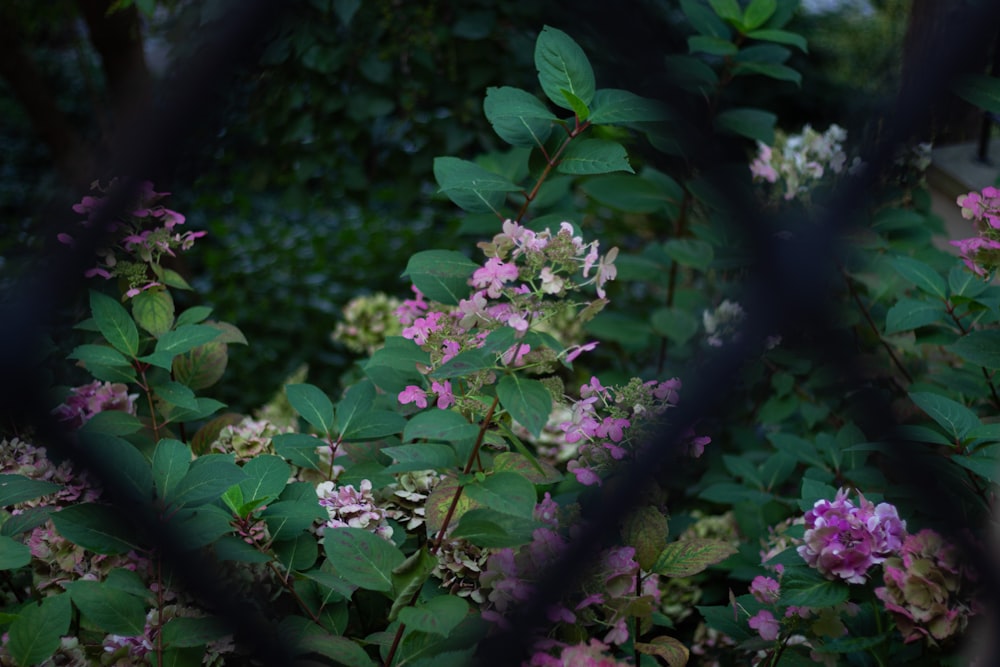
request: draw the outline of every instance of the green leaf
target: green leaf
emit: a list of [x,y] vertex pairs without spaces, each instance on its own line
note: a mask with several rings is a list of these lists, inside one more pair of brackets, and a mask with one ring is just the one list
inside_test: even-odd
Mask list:
[[112,410],[97,413],[80,428],[80,433],[89,434],[129,435],[144,429],[143,423],[135,416],[120,410]]
[[278,456],[268,455],[259,455],[243,464],[242,471],[248,476],[238,484],[242,492],[244,502],[264,500],[269,501],[278,497],[284,489],[292,473],[288,464]]
[[135,322],[142,328],[157,338],[171,329],[174,322],[175,306],[170,292],[164,289],[152,289],[141,292],[132,299],[132,312]]
[[760,29],[758,30],[752,30],[746,33],[746,37],[753,39],[795,46],[804,53],[808,53],[808,45],[805,38],[795,33],[783,30],[773,29]]
[[224,620],[216,617],[210,616],[206,617],[173,617],[162,626],[162,638],[165,646],[175,648],[203,646],[224,637],[232,632]]
[[289,571],[301,572],[313,566],[319,555],[316,537],[308,532],[303,532],[293,540],[285,540],[276,542],[273,547],[275,555],[284,568]]
[[90,290],[90,305],[94,320],[103,337],[116,349],[123,354],[134,359],[138,353],[139,336],[137,327],[126,309],[116,300],[99,292]]
[[401,415],[395,412],[387,410],[374,410],[364,414],[363,419],[353,422],[350,427],[342,435],[344,439],[357,442],[382,438],[402,432],[406,425],[406,419]]
[[199,397],[196,399],[197,409],[192,410],[175,406],[170,410],[169,417],[169,421],[173,423],[206,419],[226,405],[217,400],[205,397]]
[[59,648],[62,636],[69,630],[72,612],[69,595],[62,593],[45,598],[40,605],[29,603],[20,609],[15,620],[10,623],[7,650],[17,664],[25,667],[42,664]]
[[700,35],[696,35],[688,37],[688,45],[689,53],[704,53],[716,56],[732,56],[738,53],[738,47],[727,39],[716,37]]
[[220,335],[220,330],[212,326],[200,324],[181,326],[160,336],[152,354],[144,356],[140,360],[170,371],[175,357],[212,340]]
[[970,332],[953,344],[946,348],[956,354],[969,363],[989,369],[1000,369],[1000,331],[994,330],[982,330]]
[[953,89],[956,94],[972,104],[988,112],[995,114],[1000,114],[1000,78],[981,74],[965,74],[954,84]]
[[939,273],[923,262],[912,258],[899,256],[891,259],[891,264],[904,279],[926,292],[942,299],[947,297],[947,289],[945,281]]
[[[739,642],[749,639],[752,631],[747,624],[745,618],[740,619],[738,613],[733,606],[727,605],[717,606],[699,606],[695,607],[705,620],[707,626],[721,632]],[[747,598],[753,603],[757,603],[750,595],[740,597]],[[740,603],[740,598],[737,598],[737,603]]]
[[433,163],[433,173],[441,191],[458,206],[469,213],[481,213],[492,212],[500,216],[507,192],[520,192],[522,188],[507,179],[472,162],[453,157],[436,157]]
[[989,445],[976,450],[974,454],[953,456],[950,460],[958,465],[971,471],[994,484],[1000,483],[1000,445]]
[[488,88],[484,102],[484,112],[497,135],[513,146],[541,147],[548,138],[557,119],[537,97],[522,89],[505,86]]
[[741,23],[743,15],[742,11],[737,0],[709,0],[709,4],[715,12],[717,16],[725,20],[734,22]]
[[693,538],[670,543],[661,551],[653,566],[652,571],[663,576],[672,577],[687,577],[699,573],[707,568],[724,560],[736,552],[736,548],[728,542],[722,540],[698,538]]
[[423,376],[417,371],[417,364],[430,365],[430,355],[411,340],[398,336],[391,336],[386,339],[384,347],[375,351],[364,367],[365,374],[381,389],[391,394],[396,394],[409,384],[420,384]]
[[213,385],[221,379],[228,365],[228,346],[220,340],[214,340],[198,346],[184,354],[174,357],[171,368],[175,380],[194,390],[205,389]]
[[945,313],[940,303],[936,303],[911,299],[902,299],[891,307],[886,315],[885,335],[914,329],[941,321],[942,317]]
[[395,473],[419,470],[445,470],[457,465],[454,449],[448,445],[428,443],[416,444],[382,448],[381,452],[389,456],[397,462],[385,469],[386,473]]
[[[474,348],[461,352],[430,374],[433,379],[447,379],[466,376],[479,371],[496,367],[496,356],[485,349]],[[507,331],[506,327],[498,331]]]
[[526,519],[532,519],[536,503],[537,497],[534,485],[518,472],[496,472],[481,482],[473,482],[466,485],[463,490],[468,496],[483,507]]
[[616,142],[600,139],[577,139],[570,143],[567,149],[563,154],[557,166],[557,171],[567,174],[581,175],[590,174],[601,174],[618,171],[635,172],[629,164],[625,147]]
[[777,8],[777,0],[752,0],[743,14],[742,24],[745,29],[749,31],[756,29],[765,24],[774,14]]
[[916,211],[908,209],[892,208],[886,208],[879,211],[874,217],[872,221],[872,228],[881,231],[893,231],[916,228],[922,226],[926,226],[927,221],[926,216]]
[[31,479],[23,475],[9,474],[0,474],[0,507],[6,507],[55,492],[63,488],[61,485],[51,482]]
[[229,455],[212,454],[201,456],[192,462],[188,471],[177,483],[171,494],[163,499],[176,507],[200,505],[218,499],[229,487],[242,481],[247,475],[237,466]]
[[502,452],[495,457],[493,467],[495,472],[511,471],[519,474],[534,484],[551,484],[559,481],[564,477],[557,469],[547,462],[537,461],[526,448],[527,453],[509,452]]
[[988,288],[988,283],[984,281],[973,273],[965,269],[965,267],[959,264],[953,267],[949,273],[948,280],[949,288],[953,297],[958,296],[972,298],[978,296]]
[[662,244],[662,249],[668,256],[679,264],[702,271],[707,270],[714,257],[714,250],[710,244],[700,240],[692,239],[672,239]]
[[299,638],[294,644],[296,650],[302,653],[315,653],[331,659],[338,665],[349,667],[371,667],[376,664],[358,643],[346,637],[320,633],[309,633]]
[[650,319],[654,332],[681,346],[692,338],[700,329],[700,322],[686,309],[674,307],[660,308],[653,312]]
[[667,542],[668,532],[668,520],[661,511],[652,505],[638,508],[627,517],[621,527],[621,533],[624,544],[635,548],[635,557],[641,568],[650,572]]
[[590,109],[581,99],[571,92],[565,89],[564,88],[561,92],[563,96],[570,105],[573,112],[579,123],[585,122],[590,116]]
[[411,605],[438,564],[438,558],[430,553],[426,542],[423,546],[408,557],[403,564],[393,570],[394,588],[396,595],[389,613],[388,619],[393,622],[399,616],[399,612]]
[[430,600],[423,604],[402,609],[399,615],[400,621],[406,625],[410,630],[422,631],[447,637],[450,633],[468,614],[469,610],[468,603],[462,598],[451,595],[441,595]]
[[172,405],[190,410],[198,409],[197,398],[192,390],[179,382],[169,381],[153,387],[153,393],[159,398]]
[[676,206],[678,201],[674,196],[649,180],[637,175],[609,174],[594,177],[586,180],[580,186],[585,193],[599,202],[622,211],[638,213],[654,213],[663,211],[672,206]]
[[145,605],[141,599],[126,592],[95,581],[75,581],[66,585],[73,603],[90,623],[107,633],[129,636],[142,635],[145,629],[146,614]]
[[95,363],[91,363],[86,368],[94,378],[105,382],[130,383],[136,382],[137,376],[134,368],[130,366],[107,366]]
[[533,531],[542,524],[533,520],[485,508],[475,507],[462,514],[458,524],[451,536],[455,538],[461,537],[478,546],[492,548],[516,547],[531,542]]
[[980,420],[972,410],[953,400],[937,394],[926,392],[910,392],[909,396],[917,405],[954,438],[955,442],[961,442],[972,429],[980,425]]
[[376,396],[375,386],[370,381],[363,381],[349,388],[344,397],[337,405],[334,429],[337,433],[345,434],[371,410]]
[[777,119],[775,114],[757,109],[747,108],[736,108],[723,111],[716,115],[715,122],[717,129],[762,142],[768,145],[774,145],[774,129]]
[[53,510],[52,507],[40,506],[27,509],[18,514],[8,517],[0,527],[0,534],[7,536],[14,536],[31,530],[47,522]]
[[842,582],[829,580],[810,570],[803,570],[797,569],[786,574],[782,579],[782,604],[820,608],[831,607],[847,600],[849,596],[849,586]]
[[187,309],[177,317],[176,324],[177,327],[190,324],[197,324],[207,319],[212,312],[212,308],[205,306],[194,306]]
[[480,266],[458,252],[445,250],[429,250],[416,253],[410,257],[406,269],[402,275],[410,278],[414,285],[429,298],[447,305],[457,305],[461,299],[467,298],[470,292],[468,282],[472,274]]
[[285,387],[285,392],[290,404],[307,422],[323,433],[328,435],[334,431],[334,409],[333,404],[324,392],[314,385],[308,384],[290,384]]
[[540,84],[545,94],[555,105],[568,110],[574,110],[563,94],[563,90],[569,91],[587,105],[591,103],[595,93],[595,77],[591,66],[584,52],[574,40],[562,31],[546,25],[539,35],[535,46],[534,59]]
[[644,122],[661,122],[670,120],[670,116],[666,107],[660,102],[639,96],[626,90],[616,89],[601,89],[596,91],[590,106],[590,122],[595,125],[611,125]]
[[153,479],[149,461],[134,445],[124,439],[104,433],[88,433],[80,432],[81,444],[89,450],[91,454],[105,466],[105,470],[113,470],[116,476],[117,490],[126,494],[129,500],[145,504],[153,498]]
[[161,439],[157,444],[153,454],[152,463],[152,473],[157,495],[161,498],[169,497],[174,491],[180,481],[188,472],[191,462],[192,454],[190,448],[182,442],[172,439]]
[[700,34],[728,39],[731,32],[724,22],[700,0],[681,0],[681,9],[692,25]]
[[501,378],[497,385],[496,391],[501,405],[515,420],[527,428],[529,432],[538,437],[547,420],[552,408],[552,396],[541,381],[524,378],[517,374],[510,374]]
[[759,74],[776,80],[785,81],[789,81],[801,87],[802,75],[796,70],[790,67],[780,64],[756,62],[745,62],[737,65],[733,70],[733,75],[738,76],[752,74]]
[[[260,514],[265,520],[274,541],[295,539],[304,531],[308,530],[317,520],[328,518],[326,510],[319,505],[317,497],[313,494],[309,499],[283,500],[271,504]],[[327,537],[330,532],[337,532],[331,529],[326,533]]]
[[72,543],[100,554],[122,554],[138,547],[131,542],[131,533],[120,515],[109,507],[92,503],[82,503],[78,505],[71,505],[51,514],[52,522],[61,535]]
[[297,466],[313,469],[318,469],[319,463],[318,447],[328,445],[324,441],[310,434],[296,433],[276,434],[271,440],[277,454]]
[[449,410],[432,409],[413,415],[403,431],[403,442],[410,442],[421,440],[436,442],[458,443],[472,441],[478,436],[479,427],[471,423],[459,413]]
[[84,344],[75,348],[68,358],[80,360],[89,368],[93,365],[118,367],[116,366],[129,366],[130,362],[125,356],[110,346],[102,345]]
[[0,571],[7,570],[17,569],[26,565],[31,562],[31,551],[28,546],[9,537],[5,536],[0,536]]
[[351,583],[363,589],[390,593],[393,589],[392,571],[404,562],[405,558],[402,552],[391,543],[367,531],[356,528],[347,527],[326,530],[324,535],[326,556],[335,566],[337,573]]

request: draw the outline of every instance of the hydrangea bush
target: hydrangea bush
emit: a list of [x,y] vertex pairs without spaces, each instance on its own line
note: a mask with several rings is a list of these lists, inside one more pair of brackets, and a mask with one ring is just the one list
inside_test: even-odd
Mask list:
[[[534,598],[544,575],[586,526],[586,507],[603,501],[616,473],[652,447],[674,447],[683,482],[651,473],[637,506],[622,514],[616,542],[594,548],[582,576],[543,611],[548,623],[523,637],[522,664],[533,666],[954,663],[976,618],[974,550],[991,511],[1000,433],[988,419],[1000,405],[995,385],[997,288],[982,281],[979,255],[967,270],[953,257],[929,248],[929,195],[910,164],[897,165],[869,211],[859,252],[839,265],[844,290],[833,298],[859,347],[875,360],[865,389],[882,398],[902,426],[883,432],[863,421],[840,369],[816,360],[799,332],[773,332],[741,369],[737,400],[667,444],[654,437],[684,403],[684,381],[720,349],[741,342],[748,316],[736,295],[740,265],[715,196],[682,173],[677,180],[627,154],[633,135],[665,147],[670,116],[661,104],[620,89],[600,89],[582,49],[565,33],[547,26],[538,36],[535,55],[544,102],[527,90],[490,87],[483,111],[510,151],[472,161],[438,157],[434,171],[442,192],[468,214],[463,227],[479,244],[419,252],[406,265],[407,298],[373,295],[350,303],[333,337],[359,354],[358,372],[340,387],[315,387],[301,372],[253,415],[238,415],[199,393],[223,379],[230,345],[247,343],[235,326],[212,320],[209,307],[176,308],[170,290],[189,286],[162,262],[197,239],[148,183],[139,188],[136,206],[108,229],[109,244],[88,276],[108,279],[89,293],[89,315],[71,357],[94,381],[58,391],[52,416],[69,430],[71,445],[52,453],[29,432],[7,435],[0,456],[3,665],[249,665],[270,659],[262,652],[280,645],[283,664],[467,666],[485,640],[509,628],[511,615]],[[691,28],[691,53],[670,64],[690,68],[694,95],[737,75],[796,81],[785,46],[806,50],[803,38],[784,29],[797,3],[754,0],[742,8],[736,2],[680,3]],[[757,144],[756,158],[748,145],[744,194],[772,210],[801,199],[846,167],[847,136],[840,128],[789,138],[740,108],[716,108],[716,125]],[[917,498],[897,486],[898,449],[933,464],[944,498]],[[624,212],[630,221],[672,222],[671,237],[641,244],[606,220]],[[993,190],[960,199],[968,217],[988,219]],[[99,189],[75,207],[90,223],[106,190]],[[783,185],[783,197],[752,188],[752,177]],[[210,573],[202,588],[186,585],[188,568]],[[957,512],[969,527],[966,541],[954,530]]]

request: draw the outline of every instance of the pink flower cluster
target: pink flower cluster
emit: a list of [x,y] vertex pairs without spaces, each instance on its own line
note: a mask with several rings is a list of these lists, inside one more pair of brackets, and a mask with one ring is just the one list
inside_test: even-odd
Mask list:
[[941,535],[930,529],[925,529],[907,537],[897,556],[887,559],[883,564],[884,586],[877,588],[875,593],[891,614],[906,643],[926,638],[930,641],[942,641],[959,633],[965,628],[971,611],[970,606],[959,595],[965,577],[957,550],[946,542]]
[[53,414],[73,428],[78,428],[88,421],[95,415],[101,412],[111,410],[117,410],[136,415],[136,400],[139,394],[129,394],[126,384],[95,381],[89,384],[73,388],[65,401],[53,410]]
[[[749,168],[754,179],[774,184],[783,181],[785,186],[784,199],[789,200],[806,194],[828,171],[838,175],[845,169],[846,157],[842,144],[847,138],[846,131],[834,123],[822,135],[807,124],[800,135],[788,135],[780,131],[775,132],[775,146],[771,147],[758,141],[758,152]],[[859,168],[860,162],[857,158],[850,168],[852,172]]]
[[387,540],[392,538],[393,528],[386,521],[386,510],[378,505],[372,492],[372,483],[368,480],[362,480],[358,489],[351,485],[337,487],[333,481],[326,481],[317,485],[316,492],[319,499],[319,504],[327,510],[329,518],[321,528],[332,528],[353,527],[367,530]]
[[539,650],[534,653],[528,663],[528,667],[622,667],[631,666],[631,662],[617,660],[607,653],[610,647],[606,644],[596,639],[590,639],[589,643],[582,643],[570,646],[562,646],[558,656],[554,656],[546,651]]
[[[584,485],[599,485],[602,481],[599,473],[628,456],[640,434],[637,425],[646,423],[676,405],[682,384],[678,378],[662,381],[642,381],[636,377],[625,386],[605,388],[597,377],[592,377],[590,382],[580,387],[580,399],[572,404],[569,419],[558,424],[568,444],[578,444],[577,457],[568,463],[567,468]],[[697,436],[690,430],[684,440],[685,453],[693,457],[699,457],[711,439],[705,436]]]
[[[113,246],[99,250],[100,263],[84,272],[86,277],[99,276],[108,280],[115,276],[125,278],[129,286],[125,296],[131,298],[148,289],[160,286],[159,262],[162,255],[175,256],[175,249],[186,251],[192,247],[196,239],[206,235],[204,231],[179,232],[174,228],[185,223],[185,216],[157,203],[171,193],[155,192],[151,182],[143,182],[139,202],[129,214],[129,218],[110,222],[106,231],[110,234],[124,230]],[[86,227],[90,227],[104,200],[101,196],[86,196],[72,207],[75,212],[88,217],[80,223]],[[59,233],[56,238],[64,244],[73,245],[75,239],[68,233]],[[128,258],[119,262],[119,254]],[[101,190],[96,183],[94,189]]]
[[993,187],[986,187],[980,192],[970,192],[957,198],[957,203],[960,207],[963,218],[973,221],[978,226],[979,236],[951,241],[950,244],[958,248],[965,265],[979,276],[985,277],[1000,265],[1000,189]]
[[871,567],[882,563],[900,549],[906,536],[906,524],[899,517],[895,506],[883,502],[876,506],[859,493],[857,506],[847,498],[848,490],[840,489],[833,502],[821,498],[805,515],[804,543],[796,549],[799,555],[812,567],[833,580],[838,577],[850,583],[864,583],[866,574]]

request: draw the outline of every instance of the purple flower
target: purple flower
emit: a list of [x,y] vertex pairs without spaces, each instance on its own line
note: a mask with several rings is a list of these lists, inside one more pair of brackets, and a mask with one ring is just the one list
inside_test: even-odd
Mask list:
[[78,428],[91,419],[97,413],[110,410],[122,411],[134,415],[136,411],[135,402],[139,394],[128,394],[127,386],[120,383],[94,381],[89,384],[73,388],[70,394],[63,403],[56,407],[53,412],[60,420],[68,422],[72,428]]
[[766,576],[756,576],[752,582],[750,588],[751,594],[759,601],[766,604],[772,604],[777,601],[780,595],[780,585],[778,581]]
[[896,508],[886,502],[876,506],[859,494],[858,507],[847,499],[848,491],[841,488],[832,502],[824,499],[817,501],[805,515],[804,543],[796,550],[807,563],[829,578],[840,578],[850,583],[864,583],[866,573],[873,565],[880,564],[899,550],[905,537],[905,521],[900,520]]
[[749,619],[748,624],[751,628],[757,630],[762,639],[768,641],[772,641],[776,640],[780,632],[780,623],[770,611],[762,609],[754,616]]
[[405,389],[398,394],[398,400],[400,404],[414,403],[417,407],[422,409],[427,407],[428,403],[426,393],[422,388],[414,385],[408,385]]

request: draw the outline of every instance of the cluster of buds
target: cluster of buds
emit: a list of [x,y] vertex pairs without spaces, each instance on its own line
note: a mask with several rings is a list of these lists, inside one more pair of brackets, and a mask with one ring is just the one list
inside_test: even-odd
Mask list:
[[[143,182],[138,200],[126,216],[110,221],[104,231],[114,239],[112,243],[98,251],[99,263],[85,272],[85,277],[120,278],[127,282],[126,297],[131,298],[146,290],[164,286],[165,272],[160,262],[163,255],[176,256],[175,250],[187,251],[197,239],[205,235],[204,231],[179,232],[177,228],[186,222],[185,216],[158,203],[170,193],[155,192],[151,182]],[[115,184],[103,189],[96,181],[91,187],[100,195],[85,197],[72,207],[75,212],[88,217],[80,223],[85,227],[92,227],[104,203],[104,196]],[[57,239],[64,244],[73,245],[75,239],[68,233],[59,233]],[[128,256],[129,260],[120,260],[119,256]]]
[[979,232],[978,236],[949,242],[960,250],[962,260],[969,269],[981,277],[988,277],[1000,264],[1000,189],[993,187],[986,187],[980,192],[970,192],[957,198],[957,203],[961,210],[963,218],[973,221]]
[[[845,171],[846,157],[842,144],[847,138],[847,131],[835,124],[830,126],[822,135],[807,124],[800,134],[789,135],[778,130],[775,134],[775,146],[770,146],[758,141],[758,152],[750,167],[754,180],[777,184],[781,181],[784,186],[784,199],[789,200],[807,195],[826,173],[840,174]],[[847,172],[854,173],[862,166],[860,160],[856,159]]]
[[139,394],[129,394],[127,386],[120,383],[95,381],[86,385],[72,388],[64,402],[55,408],[53,412],[61,421],[65,422],[72,428],[78,428],[88,421],[98,413],[110,410],[122,411],[132,415],[136,414],[136,400]]

